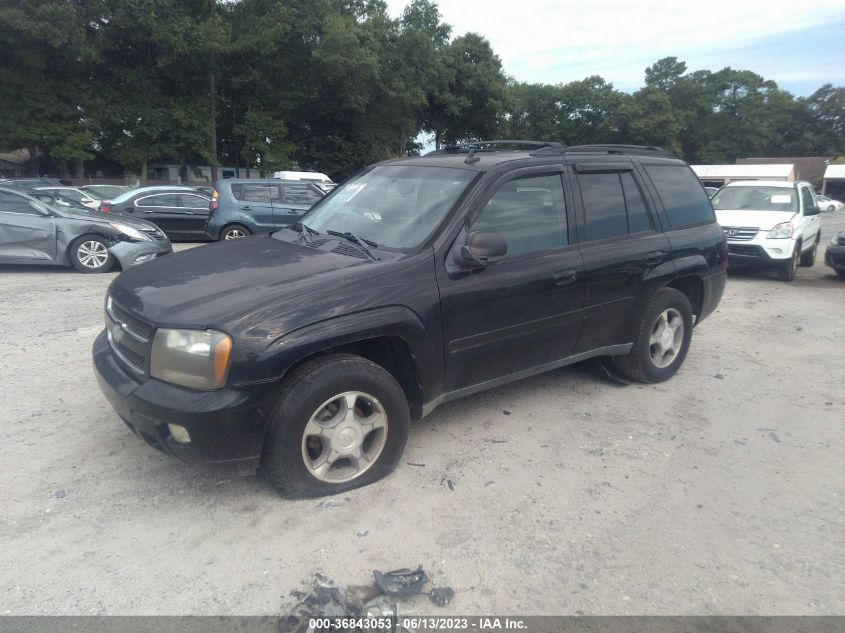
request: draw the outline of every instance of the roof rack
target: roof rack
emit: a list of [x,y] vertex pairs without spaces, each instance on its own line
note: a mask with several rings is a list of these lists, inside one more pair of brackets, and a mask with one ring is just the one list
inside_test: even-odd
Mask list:
[[573,153],[591,153],[625,155],[641,155],[658,156],[672,158],[677,158],[674,154],[660,147],[654,146],[626,145],[618,144],[591,144],[584,145],[553,147],[543,147],[531,153],[532,156],[543,156]]
[[530,148],[564,147],[561,143],[550,141],[520,140],[509,139],[499,140],[486,140],[467,142],[444,147],[438,150],[426,153],[426,156],[436,155],[451,154],[488,151],[496,151],[495,146],[517,145],[526,146]]

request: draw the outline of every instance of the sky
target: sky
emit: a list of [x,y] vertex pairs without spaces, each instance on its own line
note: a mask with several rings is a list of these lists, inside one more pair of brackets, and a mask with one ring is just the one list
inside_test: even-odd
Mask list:
[[[709,0],[705,3],[680,0],[632,0],[628,2],[600,0],[438,0],[443,21],[453,26],[453,37],[473,30],[487,38],[501,59],[506,73],[518,81],[550,84],[565,83],[598,74],[618,88],[632,93],[644,84],[644,69],[663,57],[674,56],[686,63],[688,70],[718,70],[725,67],[753,71],[798,96],[807,96],[824,84],[845,85],[845,0],[757,0]],[[386,0],[392,16],[399,17],[408,0]]]

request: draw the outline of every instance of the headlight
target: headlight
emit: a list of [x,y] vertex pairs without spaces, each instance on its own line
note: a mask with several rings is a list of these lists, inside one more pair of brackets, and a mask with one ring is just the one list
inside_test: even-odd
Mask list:
[[232,340],[227,334],[212,330],[203,331],[195,330],[158,329],[153,340],[150,365],[150,375],[161,380],[191,388],[202,390],[210,390],[222,387],[225,383],[232,345]]
[[767,234],[767,238],[772,239],[785,239],[792,238],[796,227],[791,223],[786,222],[777,225]]
[[109,222],[110,226],[121,233],[135,240],[144,241],[151,241],[150,237],[130,226],[115,222]]

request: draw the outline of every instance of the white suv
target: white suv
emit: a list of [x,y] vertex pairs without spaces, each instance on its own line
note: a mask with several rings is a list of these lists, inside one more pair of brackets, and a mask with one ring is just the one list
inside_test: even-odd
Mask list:
[[815,262],[820,236],[819,208],[811,185],[807,182],[767,181],[734,181],[720,189],[711,199],[718,220],[727,236],[730,266],[746,265],[777,268],[779,279],[786,281],[793,281],[798,265],[812,266]]

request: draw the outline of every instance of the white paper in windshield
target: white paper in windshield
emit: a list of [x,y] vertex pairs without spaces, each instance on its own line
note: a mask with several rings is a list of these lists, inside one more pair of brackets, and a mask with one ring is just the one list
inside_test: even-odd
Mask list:
[[789,194],[777,194],[771,196],[770,202],[773,204],[788,204],[792,202],[792,196]]

